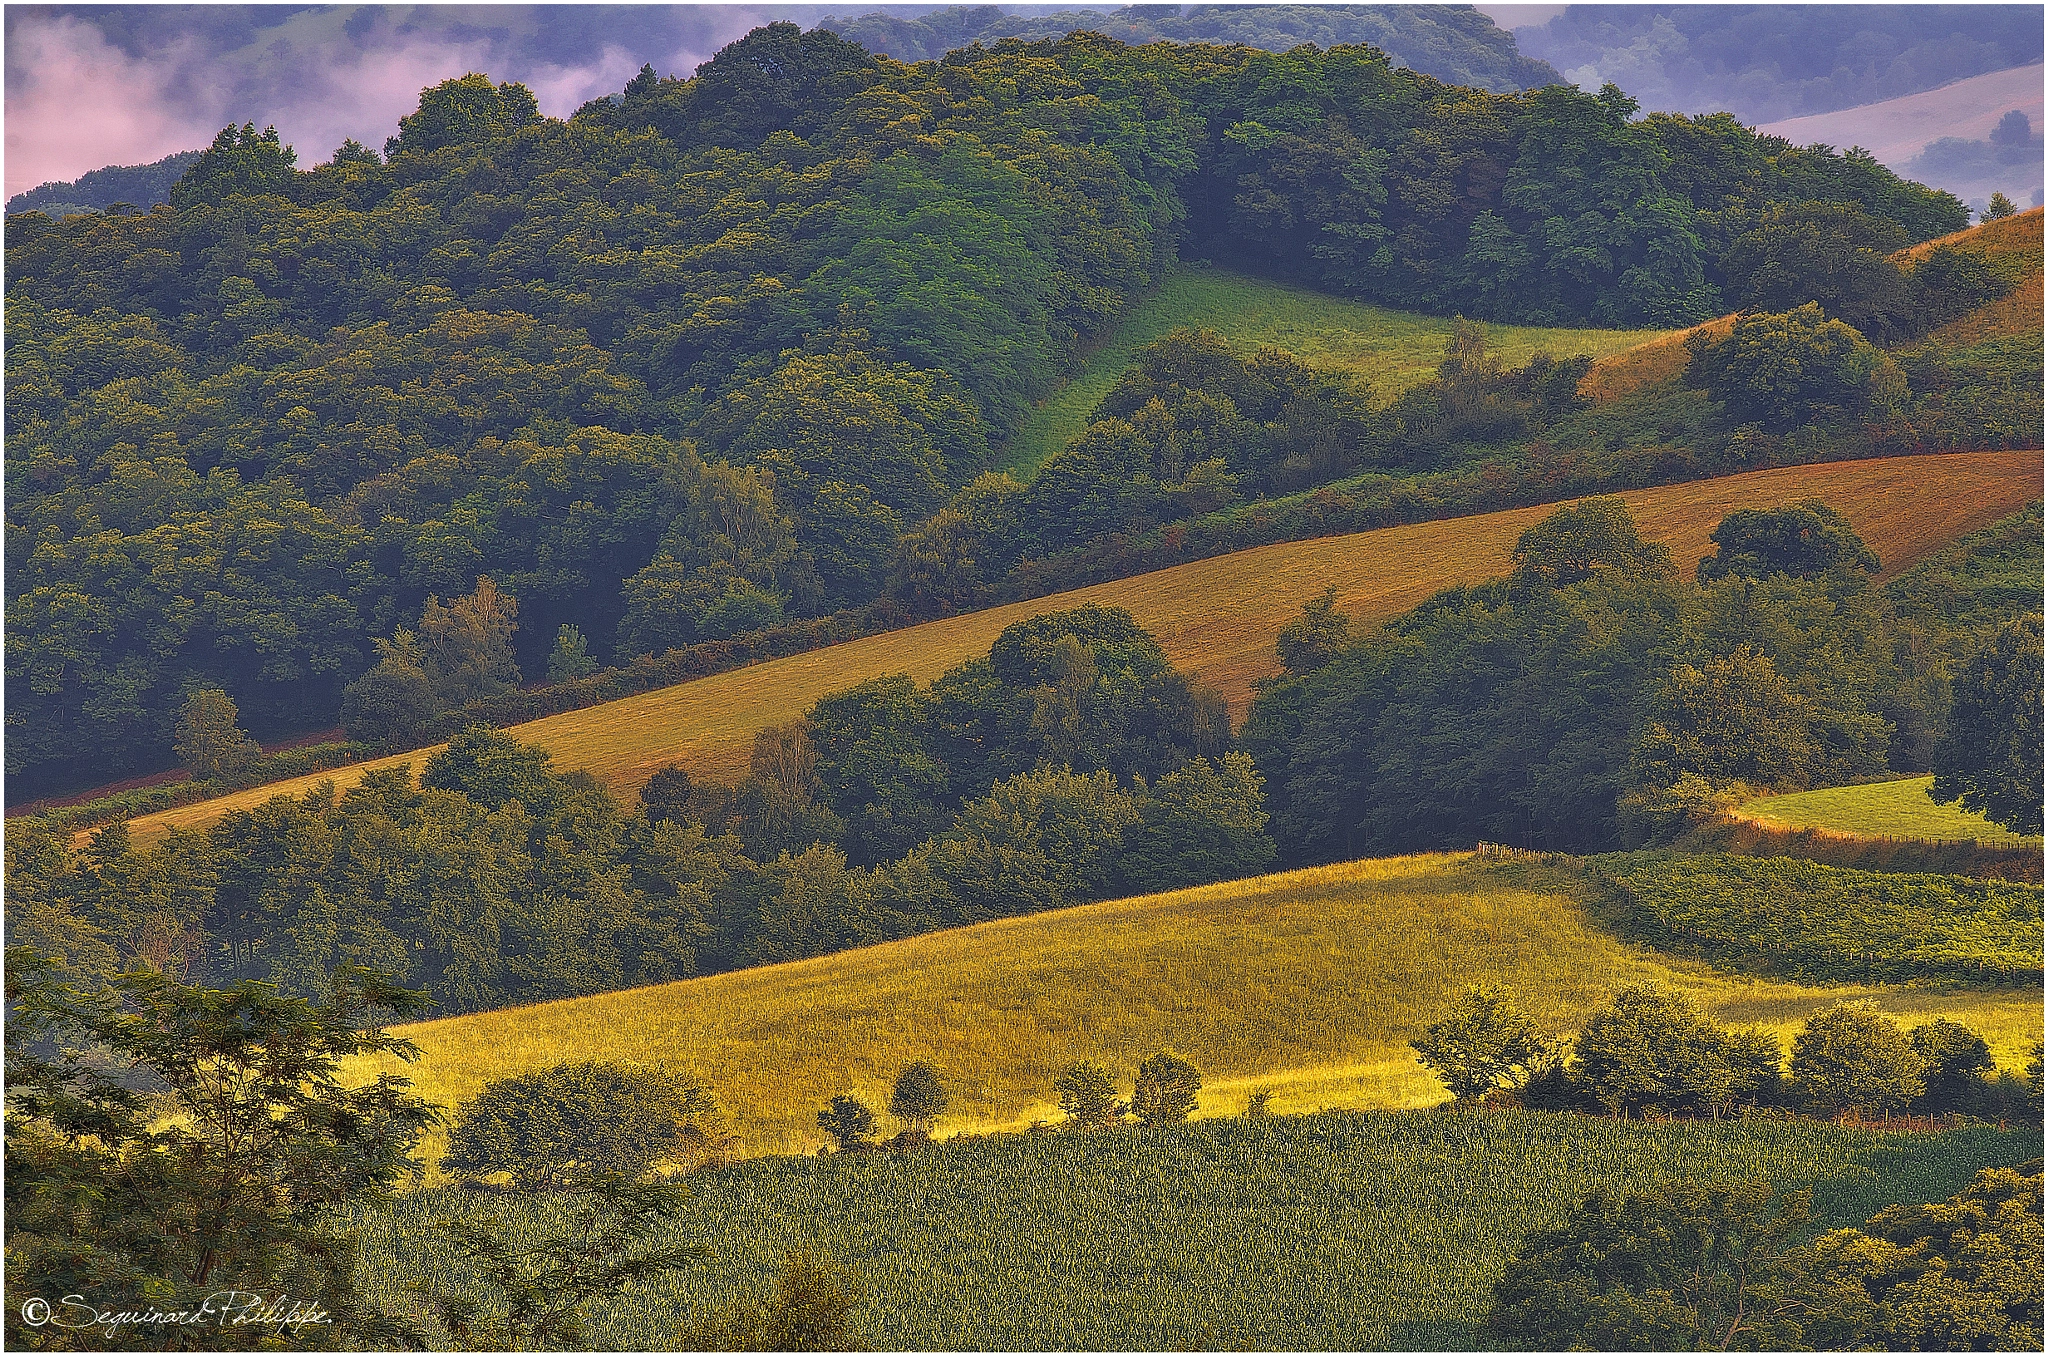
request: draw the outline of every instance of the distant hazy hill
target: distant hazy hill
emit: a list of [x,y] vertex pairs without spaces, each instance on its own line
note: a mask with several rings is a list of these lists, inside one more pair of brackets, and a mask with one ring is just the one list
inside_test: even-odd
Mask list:
[[925,13],[904,9],[822,21],[821,25],[874,51],[907,61],[933,59],[976,42],[991,44],[1005,38],[1056,38],[1078,29],[1091,29],[1133,44],[1155,42],[1238,44],[1282,53],[1306,42],[1323,47],[1365,43],[1387,52],[1399,65],[1451,82],[1505,93],[1559,82],[1552,65],[1522,55],[1514,37],[1468,6],[1429,5],[1263,6],[1194,5],[1136,5],[1110,11],[1068,10],[1052,14],[1016,15],[996,6],[956,6]]
[[202,152],[195,150],[173,154],[151,164],[132,166],[111,166],[88,172],[73,182],[47,182],[8,200],[5,211],[10,214],[40,209],[55,218],[87,211],[102,211],[119,202],[145,209],[169,201],[169,189]]
[[1754,124],[1890,100],[1970,77],[2042,61],[2043,29],[2039,5],[1574,5],[1545,24],[1515,30],[1521,51],[1549,62],[1583,89],[1614,81],[1648,109],[1699,112],[1725,109]]

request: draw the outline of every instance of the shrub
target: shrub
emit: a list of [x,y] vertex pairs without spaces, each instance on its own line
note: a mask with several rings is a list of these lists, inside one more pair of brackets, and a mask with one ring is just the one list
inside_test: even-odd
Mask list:
[[474,1182],[505,1172],[522,1189],[552,1189],[607,1175],[636,1180],[663,1166],[686,1170],[724,1157],[735,1140],[709,1091],[663,1071],[583,1061],[488,1083],[478,1096],[461,1107],[442,1167],[452,1175]]
[[687,1351],[861,1351],[869,1349],[852,1330],[851,1313],[862,1298],[863,1288],[856,1273],[804,1248],[787,1251],[768,1302],[740,1301],[684,1327],[672,1349]]
[[817,1120],[820,1127],[835,1138],[841,1152],[858,1151],[872,1147],[876,1126],[873,1111],[857,1098],[843,1094],[833,1097],[826,1109],[818,1113]]
[[1877,1012],[1873,1004],[1840,1002],[1808,1019],[1794,1043],[1790,1069],[1796,1093],[1811,1110],[1839,1115],[1867,1110],[1888,1111],[1905,1107],[1925,1091],[1924,1063],[1897,1025]]
[[1190,1062],[1172,1051],[1162,1051],[1143,1061],[1139,1068],[1131,1104],[1132,1111],[1145,1127],[1183,1122],[1195,1108],[1202,1081],[1200,1071]]
[[902,1070],[894,1086],[889,1107],[890,1113],[907,1124],[916,1134],[929,1136],[934,1120],[946,1110],[949,1099],[939,1079],[937,1068],[925,1061],[916,1061]]
[[1059,1104],[1067,1118],[1066,1127],[1077,1130],[1103,1129],[1116,1124],[1129,1109],[1118,1101],[1114,1082],[1107,1069],[1091,1061],[1081,1061],[1068,1066],[1055,1080],[1054,1087],[1059,1096]]
[[1503,990],[1475,984],[1463,994],[1448,1014],[1427,1026],[1424,1038],[1411,1043],[1423,1065],[1431,1069],[1460,1103],[1477,1100],[1493,1089],[1515,1086],[1544,1049],[1532,1025]]

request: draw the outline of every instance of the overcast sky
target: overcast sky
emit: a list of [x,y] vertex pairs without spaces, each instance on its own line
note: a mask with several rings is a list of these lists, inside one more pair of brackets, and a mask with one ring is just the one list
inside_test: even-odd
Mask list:
[[[546,114],[563,117],[591,98],[619,91],[645,60],[665,74],[689,74],[720,47],[771,17],[815,19],[826,7],[659,6],[625,14],[612,35],[579,33],[571,40],[534,31],[533,12],[481,7],[335,7],[298,13],[260,29],[228,20],[241,9],[146,7],[69,8],[8,5],[6,9],[5,195],[111,164],[139,164],[205,145],[228,123],[274,124],[306,167],[324,160],[348,136],[375,147],[396,132],[399,117],[414,110],[420,89],[473,70],[530,85]],[[834,6],[860,13],[875,5]]]

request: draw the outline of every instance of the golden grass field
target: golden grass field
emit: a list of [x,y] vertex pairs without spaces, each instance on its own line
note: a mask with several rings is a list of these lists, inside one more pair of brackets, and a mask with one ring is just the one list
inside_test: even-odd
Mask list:
[[1750,801],[1738,809],[1742,817],[1778,828],[1811,829],[1853,837],[1902,838],[1936,842],[1973,840],[1991,846],[2041,846],[2043,837],[2012,834],[1980,813],[1966,810],[1957,804],[1936,802],[1931,798],[1932,775],[1770,796]]
[[[1445,587],[1505,574],[1518,535],[1551,510],[1545,506],[1270,546],[848,642],[512,727],[513,736],[550,749],[559,770],[587,769],[620,794],[636,792],[660,767],[678,762],[696,775],[725,779],[743,776],[757,730],[793,719],[826,694],[876,676],[905,672],[925,682],[962,660],[984,653],[1002,628],[1030,616],[1088,602],[1124,607],[1157,636],[1174,663],[1222,691],[1241,720],[1255,679],[1278,671],[1272,648],[1279,631],[1307,600],[1336,585],[1341,609],[1368,621],[1396,615]],[[1626,493],[1644,535],[1667,544],[1682,569],[1708,552],[1711,529],[1730,511],[1819,495],[1845,513],[1893,574],[1967,533],[2010,514],[2042,493],[2042,454],[2030,450],[1894,458],[1777,469]],[[344,790],[371,769],[409,763],[418,771],[432,751],[423,750],[284,781],[136,818],[130,829],[136,843],[152,842],[172,827],[197,828],[281,794],[300,795],[328,779]]]
[[[2015,286],[2008,295],[1949,323],[1929,337],[1938,342],[1961,345],[1993,338],[2041,332],[2043,309],[2043,208],[2034,208],[2007,218],[1974,226],[1909,248],[1893,256],[1903,262],[1917,261],[1943,245],[1985,258]],[[1627,350],[1599,358],[1578,387],[1587,399],[1604,402],[1667,383],[1682,374],[1690,360],[1686,342],[1696,332],[1723,335],[1733,329],[1734,315],[1727,315],[1654,339]]]
[[953,1101],[940,1134],[1011,1128],[1058,1116],[1050,1079],[1072,1060],[1099,1059],[1128,1087],[1138,1061],[1163,1046],[1185,1052],[1205,1073],[1201,1114],[1237,1114],[1250,1091],[1270,1089],[1275,1111],[1432,1105],[1445,1095],[1407,1045],[1471,981],[1507,984],[1544,1030],[1566,1034],[1618,984],[1652,981],[1680,988],[1723,1024],[1768,1027],[1786,1047],[1804,1016],[1839,997],[1870,998],[1907,1026],[1945,1014],[1984,1033],[2002,1067],[2019,1068],[2042,1027],[2041,989],[1827,988],[1727,975],[1620,941],[1592,926],[1567,892],[1580,878],[1564,869],[1497,866],[1457,853],[1359,861],[989,923],[810,960],[405,1027],[424,1055],[405,1071],[427,1099],[453,1108],[488,1082],[569,1060],[600,1059],[671,1067],[703,1079],[732,1113],[748,1154],[807,1152],[824,1141],[814,1117],[832,1095],[850,1091],[879,1110],[900,1067],[922,1057],[941,1067]]

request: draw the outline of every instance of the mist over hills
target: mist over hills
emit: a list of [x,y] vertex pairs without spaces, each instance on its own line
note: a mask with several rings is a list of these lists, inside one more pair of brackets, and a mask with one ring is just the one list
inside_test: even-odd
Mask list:
[[2032,5],[1575,5],[1543,24],[1515,29],[1515,40],[1526,55],[1548,61],[1580,88],[1592,90],[1609,81],[1619,85],[1647,109],[1693,113],[1729,110],[1746,123],[1757,124],[1893,99],[1986,73],[2039,62],[2043,53],[2041,10]]

